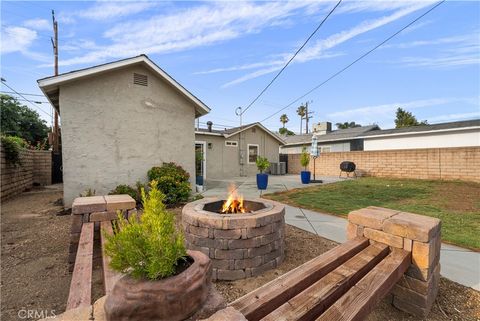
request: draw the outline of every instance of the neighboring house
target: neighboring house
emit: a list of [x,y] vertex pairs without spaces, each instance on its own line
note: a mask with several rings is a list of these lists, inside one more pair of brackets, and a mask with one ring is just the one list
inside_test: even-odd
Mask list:
[[324,122],[313,126],[313,133],[300,135],[286,136],[282,136],[286,144],[280,147],[280,154],[297,154],[301,153],[304,147],[310,148],[313,134],[317,137],[319,152],[329,152],[361,151],[364,150],[364,143],[363,138],[359,137],[367,133],[378,131],[379,127],[376,125],[364,126],[352,128],[335,130],[332,131],[330,122]]
[[436,124],[421,126],[415,126],[395,129],[379,130],[365,133],[361,138],[364,140],[364,150],[368,151],[373,150],[409,149],[432,148],[463,147],[480,146],[480,119]]
[[176,162],[190,173],[192,186],[194,186],[195,168],[194,140],[195,142],[194,122],[197,117],[207,114],[210,109],[202,102],[183,87],[145,55],[135,57],[62,74],[38,80],[39,86],[48,99],[61,116],[64,195],[65,206],[69,207],[75,197],[88,188],[96,189],[97,194],[105,194],[120,184],[133,184],[137,181],[146,181],[147,171],[153,166],[160,165],[164,162]]
[[279,147],[285,143],[282,139],[259,123],[254,123],[238,127],[222,130],[218,130],[212,129],[212,123],[209,121],[209,128],[200,128],[195,131],[195,142],[197,150],[203,152],[203,165],[199,172],[203,172],[204,179],[219,179],[243,176],[249,176],[257,174],[257,168],[255,163],[257,156],[265,157],[272,163],[279,163]]

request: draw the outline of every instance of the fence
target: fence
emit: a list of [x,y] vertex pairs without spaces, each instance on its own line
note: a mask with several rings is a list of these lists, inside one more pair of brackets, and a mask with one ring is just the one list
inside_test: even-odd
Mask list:
[[[461,147],[456,148],[413,149],[395,150],[369,151],[336,152],[322,153],[316,160],[316,175],[323,176],[338,176],[340,172],[339,166],[342,161],[353,161],[356,165],[358,175],[363,176],[406,178],[455,180],[480,181],[480,147]],[[303,169],[300,164],[300,154],[290,154],[288,161],[288,172],[291,174],[299,173]],[[309,166],[309,170],[313,172],[313,158]]]

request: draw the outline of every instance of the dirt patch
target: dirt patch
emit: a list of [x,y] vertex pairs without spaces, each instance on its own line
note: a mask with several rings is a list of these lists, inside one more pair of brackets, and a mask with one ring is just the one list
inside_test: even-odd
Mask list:
[[447,210],[461,213],[462,212],[475,212],[480,210],[480,203],[478,197],[480,194],[480,184],[468,182],[446,182],[436,186],[435,191],[430,198],[434,203],[441,204],[442,207]]

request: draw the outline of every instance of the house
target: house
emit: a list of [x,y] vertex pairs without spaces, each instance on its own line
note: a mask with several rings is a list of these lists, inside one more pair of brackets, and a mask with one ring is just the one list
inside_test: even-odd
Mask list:
[[286,144],[280,147],[280,154],[297,154],[301,153],[304,147],[310,148],[313,134],[317,137],[319,151],[322,153],[329,152],[360,151],[364,149],[364,142],[362,136],[367,133],[379,130],[378,125],[371,125],[345,129],[333,130],[332,131],[330,122],[324,122],[313,125],[313,133],[289,136],[282,136]]
[[202,166],[197,170],[203,174],[204,179],[219,179],[243,176],[248,176],[255,175],[258,171],[255,163],[257,156],[265,157],[272,163],[279,163],[279,146],[283,145],[284,141],[278,136],[270,131],[258,122],[224,130],[218,130],[212,129],[212,122],[208,122],[208,128],[198,128],[195,132],[195,142],[197,150],[203,153]]
[[471,120],[443,123],[421,126],[416,126],[393,129],[371,131],[365,133],[359,138],[364,140],[364,151],[381,150],[410,149],[433,148],[466,147],[480,146],[480,119]]
[[145,55],[135,57],[70,72],[38,80],[39,87],[61,116],[64,199],[65,206],[69,207],[75,197],[88,188],[95,189],[97,194],[105,194],[120,184],[133,184],[137,181],[145,181],[147,171],[153,166],[172,161],[177,163],[190,173],[192,186],[194,186],[195,166],[194,142],[195,138],[194,122],[197,117],[207,114],[211,109],[176,81]]

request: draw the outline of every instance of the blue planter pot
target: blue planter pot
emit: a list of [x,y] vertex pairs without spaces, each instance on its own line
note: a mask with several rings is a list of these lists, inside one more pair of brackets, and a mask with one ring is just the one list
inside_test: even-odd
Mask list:
[[265,190],[267,189],[268,181],[268,174],[262,173],[258,173],[256,177],[257,185],[258,189],[261,190]]
[[204,183],[203,176],[199,175],[200,176],[196,176],[196,185],[202,185],[203,187],[203,181]]
[[311,179],[311,172],[309,171],[301,171],[301,180],[303,184],[309,184]]

